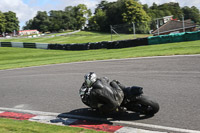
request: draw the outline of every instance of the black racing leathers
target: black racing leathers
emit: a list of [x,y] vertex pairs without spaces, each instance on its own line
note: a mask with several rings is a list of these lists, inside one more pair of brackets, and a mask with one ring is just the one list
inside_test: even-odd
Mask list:
[[95,83],[94,82],[91,88],[86,88],[84,82],[80,90],[82,89],[86,89],[85,93],[81,95],[82,102],[86,104],[88,106],[95,109],[99,109],[102,112],[107,113],[105,112],[110,112],[114,111],[117,107],[119,107],[123,100],[124,96],[124,94],[122,90],[119,86],[117,81],[113,80],[109,85],[109,82],[107,78],[98,78]]

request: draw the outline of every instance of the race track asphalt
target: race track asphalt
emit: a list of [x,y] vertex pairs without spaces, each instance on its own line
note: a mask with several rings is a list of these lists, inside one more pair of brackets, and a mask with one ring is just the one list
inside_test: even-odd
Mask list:
[[145,95],[147,95],[151,98],[155,99],[160,105],[160,110],[154,117],[148,118],[143,117],[139,118],[135,113],[125,114],[122,116],[113,116],[114,119],[150,124],[194,130],[200,130],[200,123],[199,125],[200,117],[200,55],[192,55],[188,56],[177,56],[161,57],[141,58],[117,60],[71,63],[65,64],[43,66],[9,70],[0,70],[0,107],[21,109],[30,110],[43,111],[48,112],[67,113],[92,116],[101,117],[93,112],[87,110],[87,108],[80,100],[78,91],[83,81],[84,74],[91,71],[96,72],[99,77],[106,76],[110,79],[115,79],[128,86],[134,85],[143,87]]

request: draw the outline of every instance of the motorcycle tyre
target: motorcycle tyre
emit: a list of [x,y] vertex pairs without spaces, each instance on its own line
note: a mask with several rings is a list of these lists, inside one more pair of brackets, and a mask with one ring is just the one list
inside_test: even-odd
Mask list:
[[133,103],[135,107],[135,105],[139,106],[137,108],[133,108],[132,111],[147,115],[153,116],[155,114],[159,111],[159,105],[156,101],[152,100],[148,97],[144,95],[141,95],[136,98],[137,99],[136,101],[138,102],[134,103]]

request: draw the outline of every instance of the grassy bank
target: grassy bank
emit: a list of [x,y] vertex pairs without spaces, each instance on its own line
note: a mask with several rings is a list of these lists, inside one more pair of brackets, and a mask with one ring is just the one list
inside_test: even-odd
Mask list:
[[[54,43],[63,44],[80,43],[96,42],[107,41],[111,41],[111,35],[108,33],[106,33],[92,32],[81,31],[72,35],[62,36],[57,36],[49,38],[48,37],[32,38],[27,38],[9,39],[0,39],[0,42],[29,42],[46,43]],[[134,36],[133,34],[123,34],[121,35],[113,35],[112,37],[113,41],[115,40],[119,40],[134,39]],[[143,34],[139,34],[135,36],[135,37],[140,38],[149,36],[151,35]],[[58,34],[53,34],[56,35]]]
[[[97,131],[91,130],[80,128],[71,127],[65,126],[60,126],[52,125],[37,123],[38,122],[21,121],[9,119],[6,119],[0,118],[0,132],[3,133],[97,133]],[[101,133],[103,133],[102,131]]]
[[194,54],[200,54],[200,40],[196,41],[186,42],[176,43],[164,44],[156,45],[152,45],[136,47],[120,49],[102,49],[98,50],[78,51],[73,51],[51,50],[34,49],[20,48],[12,48],[0,47],[0,69],[7,69],[24,67],[35,66],[50,64],[66,63],[70,62],[87,61],[95,60],[116,59],[126,58],[139,57],[154,56],[173,55]]

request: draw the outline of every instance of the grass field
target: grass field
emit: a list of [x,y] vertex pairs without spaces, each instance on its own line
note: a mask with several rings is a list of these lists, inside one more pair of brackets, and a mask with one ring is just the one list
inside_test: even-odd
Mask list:
[[[72,35],[62,36],[47,38],[48,37],[32,38],[28,38],[10,39],[0,39],[0,42],[29,42],[46,43],[54,43],[63,44],[80,43],[96,42],[107,41],[111,41],[111,35],[108,33],[90,32],[85,31],[81,31]],[[134,35],[132,34],[127,34],[129,35],[124,34],[120,35],[112,35],[113,41],[116,40],[134,39]],[[140,38],[149,36],[151,35],[145,34],[139,34],[135,36],[138,38]],[[55,33],[54,35],[56,35]]]
[[194,41],[177,43],[173,43],[156,45],[152,45],[136,47],[119,49],[105,49],[95,50],[79,51],[75,51],[53,50],[32,49],[24,48],[12,48],[0,47],[0,70],[5,69],[17,68],[33,66],[37,66],[49,64],[67,63],[69,62],[90,61],[95,60],[116,59],[126,58],[139,57],[153,56],[174,55],[196,54],[200,54],[200,40],[196,41]]
[[[23,121],[21,121],[9,119],[0,118],[0,133],[97,133],[97,131],[85,129],[83,128],[79,128],[64,126],[60,126],[44,124],[35,122]],[[98,133],[106,133],[104,132],[99,132],[98,130]]]

